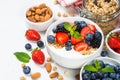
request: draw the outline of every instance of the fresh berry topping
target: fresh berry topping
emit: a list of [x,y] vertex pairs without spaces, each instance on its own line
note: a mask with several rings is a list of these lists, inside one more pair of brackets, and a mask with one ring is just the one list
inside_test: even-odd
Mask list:
[[85,37],[85,38],[87,41],[91,41],[93,38],[93,34],[92,33],[88,33]]
[[82,51],[83,50],[87,50],[88,48],[88,44],[83,42],[79,43],[78,43],[74,46],[74,50],[78,52]]
[[69,51],[73,48],[71,46],[65,46],[66,51]]
[[88,26],[86,25],[88,24],[84,21],[80,21],[80,24],[81,28]]
[[90,28],[89,27],[86,27],[82,28],[82,29],[80,33],[85,39],[85,37],[86,35],[91,32]]
[[120,49],[115,49],[115,50],[119,55],[120,53]]
[[94,33],[94,38],[100,41],[101,41],[102,37],[101,33],[97,31]]
[[49,35],[48,37],[47,35],[47,41],[50,43],[54,43],[55,41],[55,37],[53,35]]
[[96,31],[96,27],[94,25],[90,24],[86,25],[91,29],[92,32],[95,32]]
[[56,32],[55,39],[56,37],[56,42],[59,44],[64,44],[68,41],[69,37],[67,33],[62,32],[58,32],[57,34]]
[[30,43],[26,43],[28,44],[25,44],[25,49],[27,50],[31,50],[32,48],[31,44]]
[[39,64],[43,64],[45,60],[45,56],[43,52],[41,50],[37,49],[35,49],[32,53],[32,57],[33,61]]
[[28,40],[36,41],[40,40],[41,36],[40,35],[37,31],[32,29],[29,29],[27,30],[25,35]]
[[58,24],[56,28],[57,29],[53,31],[56,32],[56,33],[59,32],[68,32],[64,27],[64,23],[60,23],[62,24]]
[[104,57],[108,56],[108,52],[106,51],[102,51],[101,54],[102,57]]
[[29,74],[31,72],[31,68],[29,66],[25,66],[24,68],[23,66],[23,70],[24,74]]
[[38,41],[37,44],[38,47],[40,48],[44,48],[44,42],[42,41]]
[[99,40],[94,38],[91,42],[91,46],[94,48],[99,48],[101,43],[101,41],[97,41]]
[[80,25],[80,21],[74,21],[74,24],[77,26],[76,31],[80,32],[82,28]]
[[84,40],[82,36],[80,37],[82,38],[76,38],[72,36],[71,37],[71,42],[72,44],[76,44],[83,41]]
[[72,46],[72,45],[71,41],[67,41],[65,45],[66,46]]

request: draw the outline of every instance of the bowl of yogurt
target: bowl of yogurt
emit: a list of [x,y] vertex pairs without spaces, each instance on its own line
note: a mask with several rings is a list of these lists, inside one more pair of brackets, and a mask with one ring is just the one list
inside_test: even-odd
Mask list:
[[89,60],[97,57],[100,56],[100,52],[101,54],[104,38],[104,36],[102,31],[98,25],[92,21],[88,19],[80,17],[69,17],[65,18],[62,18],[58,20],[49,26],[49,27],[46,32],[45,37],[45,42],[46,48],[48,53],[56,63],[64,67],[69,68],[76,69],[81,67],[85,62]]

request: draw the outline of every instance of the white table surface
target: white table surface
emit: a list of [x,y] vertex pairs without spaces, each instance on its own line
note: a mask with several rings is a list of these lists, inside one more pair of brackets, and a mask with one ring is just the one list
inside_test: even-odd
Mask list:
[[[44,2],[52,7],[57,15],[57,11],[66,12],[66,9],[65,9],[59,5],[55,5],[53,4],[53,0],[2,0],[0,3],[0,37],[0,80],[19,80],[21,76],[24,76],[28,79],[26,80],[31,80],[31,78],[24,75],[22,71],[21,64],[22,63],[18,61],[13,54],[14,52],[19,51],[26,51],[24,47],[24,45],[28,42],[25,37],[25,32],[27,29],[25,22],[25,18],[24,15],[25,11],[30,5],[34,5],[39,4],[43,2]],[[52,80],[49,77],[48,73],[44,70],[46,69],[42,67],[37,65],[31,60],[27,65],[30,65],[32,72],[36,72],[37,71],[41,72],[41,78],[37,79],[40,80]],[[52,64],[59,67],[58,70],[60,73],[64,75],[64,71],[69,71],[71,74],[71,76],[64,77],[64,80],[75,80],[75,78],[73,76],[78,73],[79,73],[79,70],[73,70],[65,68],[62,67],[55,64]],[[36,44],[34,43],[30,43],[34,46],[36,46]],[[41,31],[40,33],[42,36],[44,35]],[[47,56],[47,53],[45,49],[44,51]],[[68,12],[70,11],[68,10],[67,10]],[[58,19],[57,17],[55,18]],[[45,37],[41,37],[43,38]],[[71,9],[70,10],[71,12]]]

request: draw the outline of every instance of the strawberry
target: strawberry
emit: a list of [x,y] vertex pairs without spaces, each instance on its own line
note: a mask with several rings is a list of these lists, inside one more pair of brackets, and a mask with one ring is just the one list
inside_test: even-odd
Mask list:
[[87,27],[82,28],[81,32],[79,33],[82,35],[85,39],[85,37],[88,33],[92,32],[90,28],[86,26]]
[[94,32],[96,31],[96,27],[94,25],[90,24],[87,25],[93,33]]
[[40,35],[37,31],[32,29],[29,29],[27,30],[25,35],[28,40],[36,41],[40,40],[41,36]]
[[108,40],[108,44],[112,49],[119,48],[120,48],[120,42],[118,38],[114,37],[110,37]]
[[71,42],[72,44],[76,44],[84,40],[83,37],[79,38],[74,38],[76,37],[71,36]]
[[114,51],[120,54],[120,49],[117,49]]
[[57,34],[56,32],[55,39],[56,37],[56,42],[59,44],[64,44],[68,41],[69,37],[67,33],[62,32],[58,32]]
[[79,43],[78,43],[74,46],[74,50],[78,52],[82,51],[83,50],[87,50],[88,46],[88,44],[83,42]]
[[39,49],[36,48],[32,53],[32,57],[33,61],[39,64],[43,64],[45,60],[45,56],[43,52]]

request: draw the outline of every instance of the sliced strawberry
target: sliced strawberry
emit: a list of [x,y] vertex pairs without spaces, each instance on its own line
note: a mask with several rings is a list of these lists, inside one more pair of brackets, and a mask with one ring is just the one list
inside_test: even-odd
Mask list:
[[89,27],[86,27],[82,28],[82,29],[80,33],[85,39],[85,37],[86,35],[91,32],[91,29]]
[[59,44],[64,44],[68,41],[69,37],[67,33],[62,32],[58,32],[57,34],[56,32],[55,39],[56,37],[56,42]]
[[94,32],[96,31],[96,27],[94,25],[90,24],[87,25],[93,33]]
[[88,44],[83,42],[79,43],[78,43],[74,46],[74,50],[78,52],[82,51],[83,50],[87,50],[88,46]]
[[119,48],[120,48],[120,42],[118,38],[114,37],[110,37],[108,40],[108,44],[112,49]]
[[71,37],[71,42],[72,44],[76,44],[84,40],[84,38],[83,37],[79,38],[74,38],[72,35]]

